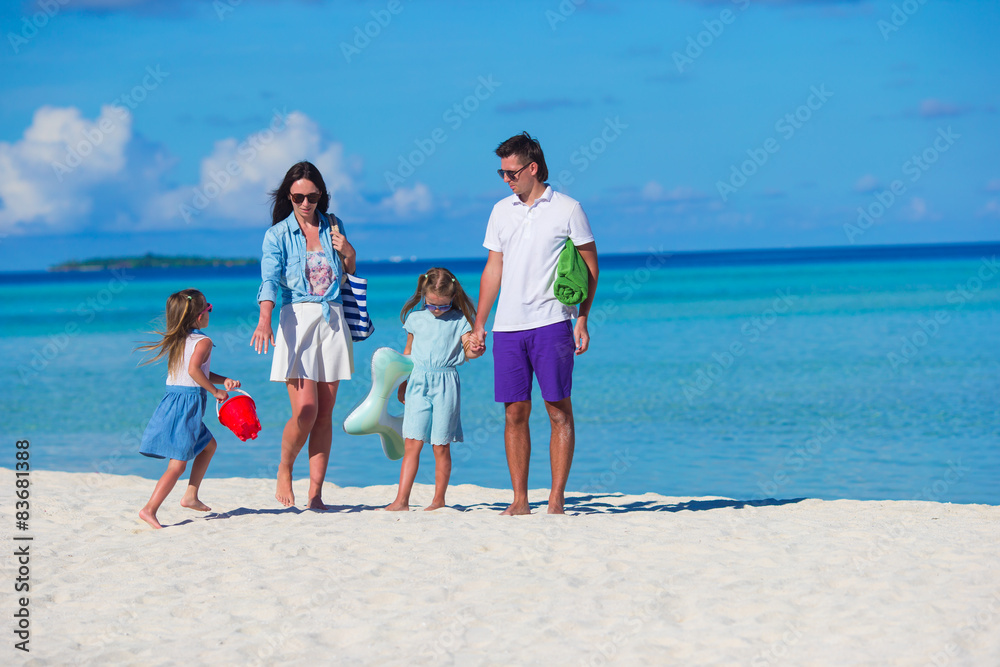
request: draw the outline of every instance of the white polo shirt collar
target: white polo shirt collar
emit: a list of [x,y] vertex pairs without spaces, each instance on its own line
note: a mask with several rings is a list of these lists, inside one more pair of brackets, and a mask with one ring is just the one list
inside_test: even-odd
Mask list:
[[[550,185],[546,185],[546,188],[542,194],[535,200],[531,206],[532,207],[543,201],[547,202],[551,201],[553,191]],[[515,194],[511,196],[511,204],[515,206],[519,205],[528,206]]]

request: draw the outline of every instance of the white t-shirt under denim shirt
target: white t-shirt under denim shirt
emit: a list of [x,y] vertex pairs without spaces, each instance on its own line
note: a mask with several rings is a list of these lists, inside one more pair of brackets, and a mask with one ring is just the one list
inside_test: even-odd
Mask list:
[[532,329],[572,319],[577,315],[577,307],[564,305],[556,299],[553,288],[558,259],[568,237],[577,246],[595,241],[588,220],[578,201],[547,186],[545,191],[529,208],[515,193],[495,204],[490,217],[483,246],[489,250],[503,253],[502,283],[492,331],[518,331]]

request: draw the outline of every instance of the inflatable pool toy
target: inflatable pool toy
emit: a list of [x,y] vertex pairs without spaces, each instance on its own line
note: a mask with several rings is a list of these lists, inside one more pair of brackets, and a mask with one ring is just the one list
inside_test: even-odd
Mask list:
[[249,439],[256,439],[257,435],[262,429],[255,408],[255,403],[250,395],[244,391],[236,389],[243,396],[232,396],[222,403],[216,403],[217,413],[220,423],[227,427],[242,441]]
[[372,386],[366,398],[359,403],[349,414],[343,424],[344,431],[351,435],[362,435],[379,434],[384,454],[391,460],[397,460],[403,457],[405,449],[404,439],[401,434],[402,416],[396,416],[388,413],[389,398],[394,396],[399,386],[409,375],[414,367],[410,358],[390,348],[382,347],[373,352],[371,367]]

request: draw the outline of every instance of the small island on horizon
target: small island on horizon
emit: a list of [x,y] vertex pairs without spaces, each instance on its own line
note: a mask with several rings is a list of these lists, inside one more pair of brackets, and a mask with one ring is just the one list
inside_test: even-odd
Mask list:
[[142,256],[107,258],[94,258],[82,261],[72,260],[48,267],[48,271],[55,272],[82,271],[94,271],[130,268],[167,268],[190,267],[234,267],[255,265],[259,263],[259,258],[221,258],[190,256],[170,256],[148,253]]

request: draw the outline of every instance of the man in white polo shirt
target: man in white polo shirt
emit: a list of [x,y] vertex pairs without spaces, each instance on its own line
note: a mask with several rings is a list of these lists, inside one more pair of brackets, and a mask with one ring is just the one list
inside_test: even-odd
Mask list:
[[[531,445],[529,423],[533,374],[537,378],[551,423],[550,454],[552,481],[547,512],[564,514],[564,495],[575,447],[574,418],[570,399],[574,356],[585,353],[589,346],[587,319],[597,286],[598,268],[596,245],[587,218],[578,202],[546,185],[548,171],[539,143],[525,132],[501,143],[495,152],[501,158],[499,173],[513,194],[497,203],[491,213],[483,246],[490,251],[481,279],[475,333],[480,348],[486,345],[485,324],[499,292],[499,300],[494,325],[495,400],[505,404],[505,446],[515,499],[503,515],[530,514],[527,491]],[[572,239],[588,268],[588,297],[578,307],[566,306],[556,299],[553,288],[558,259],[567,238]]]

